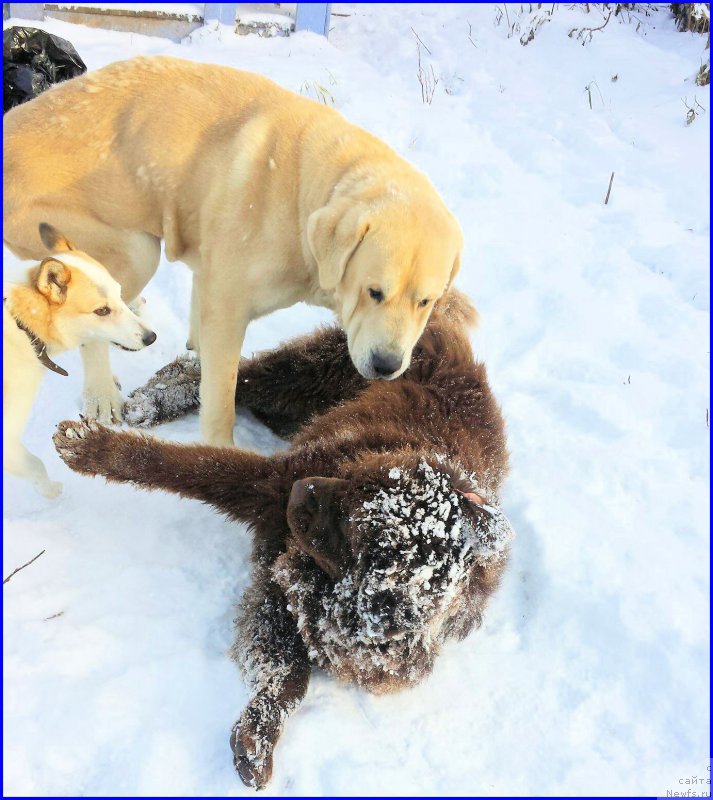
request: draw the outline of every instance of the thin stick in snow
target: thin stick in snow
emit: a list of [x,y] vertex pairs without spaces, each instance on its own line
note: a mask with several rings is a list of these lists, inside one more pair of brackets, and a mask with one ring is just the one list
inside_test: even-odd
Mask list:
[[472,36],[472,26],[470,22],[468,20],[468,38],[472,45],[477,49],[478,49],[477,45],[473,39]]
[[612,172],[610,179],[608,188],[605,200],[605,205],[609,203],[608,202],[610,195],[612,187],[615,172]]
[[413,28],[414,27],[410,27],[412,32],[416,38],[425,49],[428,53],[430,55],[432,55],[432,52],[430,50],[420,38]]
[[45,550],[44,549],[29,561],[17,568],[9,575],[3,580],[3,584],[5,584],[17,573],[31,564],[44,554]]
[[431,105],[436,87],[440,80],[436,78],[432,63],[429,65],[430,69],[430,75],[428,70],[424,70],[421,61],[421,46],[417,41],[417,51],[418,61],[417,78],[421,87],[422,103]]

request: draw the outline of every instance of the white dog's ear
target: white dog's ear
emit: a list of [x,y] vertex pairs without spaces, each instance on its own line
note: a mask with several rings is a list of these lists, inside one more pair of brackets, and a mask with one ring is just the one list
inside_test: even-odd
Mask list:
[[60,305],[65,301],[67,293],[67,287],[71,279],[71,271],[66,265],[53,258],[46,258],[41,263],[38,270],[35,282],[37,290],[52,303]]
[[369,230],[369,216],[364,206],[351,200],[344,199],[325,206],[311,214],[307,223],[307,237],[310,249],[318,265],[320,287],[326,291],[333,291],[341,280],[349,261]]
[[48,223],[42,222],[39,225],[39,234],[41,239],[47,250],[54,253],[59,252],[71,251],[76,249],[68,239]]

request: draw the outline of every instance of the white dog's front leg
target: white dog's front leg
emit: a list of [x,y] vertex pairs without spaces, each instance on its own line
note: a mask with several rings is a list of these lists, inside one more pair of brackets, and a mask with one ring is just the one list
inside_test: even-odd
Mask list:
[[85,406],[85,413],[89,418],[96,419],[103,424],[110,424],[122,421],[122,411],[123,399],[111,370],[109,358],[108,344],[101,342],[93,342],[81,346],[81,352],[84,369],[84,381],[83,398]]

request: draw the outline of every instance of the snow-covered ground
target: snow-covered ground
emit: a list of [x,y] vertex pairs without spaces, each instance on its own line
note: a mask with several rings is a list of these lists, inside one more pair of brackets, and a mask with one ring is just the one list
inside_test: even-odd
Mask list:
[[86,6],[96,9],[113,10],[121,10],[135,12],[145,11],[166,14],[182,14],[203,17],[204,7],[204,3],[189,3],[185,2],[175,3],[135,3],[115,2],[107,3],[97,2],[83,3],[70,2],[56,4],[61,8],[79,8]]
[[[601,25],[602,15],[560,5],[527,46],[519,44],[530,15],[489,5],[337,5],[329,42],[309,33],[268,40],[201,28],[187,44],[48,21],[45,28],[71,40],[91,70],[132,55],[165,53],[255,70],[297,91],[330,97],[347,117],[383,138],[430,176],[464,227],[467,248],[458,284],[474,297],[483,321],[473,338],[507,417],[513,467],[503,500],[517,534],[511,568],[481,630],[444,651],[429,682],[410,692],[376,698],[316,674],[303,707],[286,726],[268,794],[646,794],[711,789],[684,781],[709,776],[709,702],[709,92],[692,81],[704,55],[705,36],[677,32],[665,9],[637,23],[614,18],[584,46],[569,29]],[[44,549],[44,555],[4,586],[4,789],[6,794],[244,794],[231,762],[228,733],[246,700],[246,689],[226,652],[232,637],[232,607],[249,579],[246,531],[197,504],[70,474],[55,455],[49,438],[56,422],[80,413],[80,358],[75,352],[59,358],[71,377],[47,376],[25,438],[65,486],[64,496],[49,504],[13,478],[4,481],[4,575]],[[146,315],[160,338],[142,354],[115,353],[112,361],[126,391],[184,349],[191,278],[183,265],[163,263],[146,293]],[[244,352],[271,346],[328,318],[328,312],[300,305],[252,323]],[[239,444],[269,451],[281,444],[244,414],[236,424]],[[421,101],[415,33],[422,40],[421,65],[438,79],[431,105]],[[199,437],[196,416],[160,428],[159,435],[189,441]],[[688,127],[684,102],[701,112]],[[603,204],[612,171],[615,175],[608,206]]]

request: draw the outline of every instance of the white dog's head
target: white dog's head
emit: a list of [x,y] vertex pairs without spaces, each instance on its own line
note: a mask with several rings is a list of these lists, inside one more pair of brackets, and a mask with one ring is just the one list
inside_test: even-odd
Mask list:
[[139,350],[153,343],[157,335],[147,328],[121,298],[121,288],[104,266],[83,252],[76,249],[67,239],[48,224],[40,223],[40,237],[52,255],[44,259],[33,272],[32,278],[35,289],[46,298],[49,307],[51,330],[46,332],[47,339],[69,349],[93,341],[106,341],[128,350]]
[[435,205],[429,192],[421,202],[412,198],[407,201],[395,199],[374,203],[360,202],[350,198],[338,198],[309,216],[306,237],[319,269],[319,282],[322,289],[334,293],[335,307],[347,335],[350,355],[360,374],[368,379],[394,379],[409,367],[412,350],[422,333],[434,304],[448,288],[459,270],[462,234],[456,220],[441,204]]

